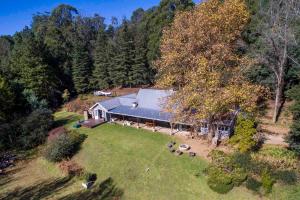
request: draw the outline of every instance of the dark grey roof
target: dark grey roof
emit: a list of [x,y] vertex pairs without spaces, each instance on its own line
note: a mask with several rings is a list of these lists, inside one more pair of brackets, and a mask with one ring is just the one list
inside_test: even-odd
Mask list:
[[170,113],[162,112],[152,109],[142,108],[140,107],[134,108],[131,106],[125,106],[121,105],[109,111],[108,113],[114,114],[118,114],[127,116],[136,117],[153,120],[161,121],[170,122],[172,116]]

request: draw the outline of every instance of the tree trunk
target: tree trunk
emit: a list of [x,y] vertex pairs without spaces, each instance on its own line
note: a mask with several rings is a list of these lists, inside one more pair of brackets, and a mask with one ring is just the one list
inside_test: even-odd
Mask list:
[[214,136],[214,130],[212,120],[209,120],[207,124],[208,126],[208,142],[211,143]]
[[279,112],[282,104],[283,90],[284,85],[283,81],[279,81],[276,88],[275,101],[273,117],[273,123],[276,123],[278,118]]

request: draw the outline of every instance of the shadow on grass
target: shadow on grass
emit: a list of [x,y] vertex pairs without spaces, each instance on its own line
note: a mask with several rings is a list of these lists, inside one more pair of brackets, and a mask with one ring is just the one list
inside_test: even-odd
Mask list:
[[55,120],[54,125],[54,127],[58,127],[63,126],[70,123],[77,121],[81,118],[80,117],[76,115],[69,115],[67,116],[57,120]]
[[4,173],[5,174],[0,175],[0,187],[1,187],[15,180],[16,178],[12,175],[23,169],[25,167],[13,167],[15,168],[10,169]]
[[8,199],[11,200],[30,200],[41,199],[49,197],[55,193],[56,192],[63,189],[73,183],[71,182],[72,177],[64,177],[66,178],[52,179],[48,181],[41,182],[36,184],[21,188],[18,188],[12,191],[6,193],[0,194],[0,200]]
[[80,199],[87,200],[120,200],[124,193],[122,189],[118,188],[111,177],[109,177],[98,185],[96,185],[89,190],[87,190],[71,194],[64,197],[59,200],[82,200]]

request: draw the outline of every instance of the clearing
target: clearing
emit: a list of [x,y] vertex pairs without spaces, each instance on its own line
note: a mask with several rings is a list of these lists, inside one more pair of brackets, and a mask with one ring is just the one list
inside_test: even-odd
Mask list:
[[[221,195],[214,192],[207,186],[205,178],[202,171],[208,165],[207,161],[199,157],[191,158],[186,155],[178,157],[170,153],[166,147],[167,142],[175,139],[179,143],[181,142],[179,138],[175,138],[164,134],[154,133],[150,131],[117,125],[109,124],[105,124],[93,129],[81,128],[78,131],[88,136],[82,146],[81,150],[73,159],[87,170],[93,172],[97,173],[98,178],[94,188],[100,184],[100,193],[91,193],[82,189],[80,180],[67,178],[58,170],[57,166],[46,161],[42,157],[38,155],[26,161],[18,163],[17,167],[13,168],[10,174],[0,179],[0,199],[93,199],[100,196],[104,199],[111,199],[114,193],[122,194],[120,199],[141,199],[145,200],[152,199],[158,200],[177,199],[208,199],[212,200],[217,199],[224,200],[229,199],[250,200],[264,199],[243,187],[235,188],[227,194]],[[299,193],[299,186],[295,186],[275,187],[270,199],[295,199]],[[74,113],[70,113],[62,111],[55,114],[56,119],[58,123],[64,124],[66,128],[71,128],[75,121],[82,117]]]

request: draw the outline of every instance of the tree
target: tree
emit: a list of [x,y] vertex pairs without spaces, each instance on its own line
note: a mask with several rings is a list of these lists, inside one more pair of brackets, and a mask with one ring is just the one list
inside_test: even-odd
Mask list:
[[211,140],[214,135],[214,122],[221,120],[229,113],[236,109],[240,109],[251,112],[255,109],[256,105],[257,95],[261,88],[246,81],[242,74],[243,68],[245,68],[250,61],[246,57],[238,55],[235,48],[235,43],[241,36],[242,31],[249,19],[249,15],[246,6],[242,0],[228,0],[223,2],[218,0],[210,0],[199,5],[193,11],[180,13],[176,16],[171,28],[166,30],[162,38],[161,50],[162,58],[155,63],[158,71],[158,79],[157,84],[164,87],[173,87],[177,91],[167,100],[166,110],[175,114],[174,121],[187,121],[196,126],[205,120],[209,126],[209,139]]
[[134,56],[134,47],[133,38],[128,26],[128,21],[124,18],[122,26],[117,34],[117,38],[116,43],[117,53],[115,57],[114,58],[114,65],[112,69],[111,70],[111,74],[110,74],[112,82],[113,82],[114,86],[131,86],[132,84],[132,78],[130,72],[132,69],[133,62]]
[[147,51],[148,53],[147,44],[147,29],[145,24],[141,23],[139,18],[142,18],[140,11],[141,10],[137,10],[132,17],[133,18],[131,22],[132,22],[131,28],[134,36],[134,58],[132,68],[130,72],[130,76],[132,79],[132,85],[136,85],[135,86],[139,85],[148,84],[152,82],[153,73],[153,69],[151,69],[147,61]]
[[42,30],[46,27],[44,31],[37,35],[42,34],[41,38],[43,38],[44,42],[49,50],[49,53],[51,57],[51,64],[55,70],[56,75],[60,81],[60,92],[67,88],[70,92],[74,92],[74,85],[72,81],[72,54],[74,45],[77,41],[76,29],[74,21],[79,12],[74,7],[65,4],[61,4],[54,8],[49,15],[46,20],[41,20],[44,22],[38,24],[41,24],[37,26],[37,30]]
[[79,94],[87,92],[89,89],[89,79],[91,75],[90,60],[89,54],[86,48],[85,44],[81,44],[84,43],[82,41],[78,41],[75,47],[74,47],[72,72],[72,76],[75,88],[77,93]]
[[2,78],[0,74],[0,102],[1,106],[0,111],[0,123],[8,121],[8,119],[11,114],[10,112],[14,106],[14,95],[7,81],[3,78]]
[[148,50],[147,55],[149,65],[153,65],[152,64],[153,61],[159,58],[160,54],[160,44],[162,33],[164,28],[168,27],[173,21],[176,12],[184,11],[187,10],[191,10],[194,6],[194,4],[192,0],[162,0],[159,5],[148,10],[147,13],[142,21],[143,23],[147,24],[147,30],[148,39],[147,46]]
[[286,83],[285,79],[288,71],[289,63],[293,62],[299,65],[297,58],[293,58],[293,54],[291,51],[293,47],[297,46],[297,37],[294,36],[296,32],[294,28],[294,24],[298,22],[299,24],[300,16],[300,2],[296,0],[269,0],[269,4],[266,8],[262,8],[261,19],[261,38],[263,47],[261,54],[261,62],[265,64],[271,70],[275,77],[275,103],[273,117],[274,124],[277,120],[277,119],[282,103],[283,103],[284,89]]
[[44,143],[46,139],[49,130],[53,127],[54,119],[50,110],[46,109],[38,109],[34,111],[29,115],[29,116],[20,120],[20,136],[18,137],[18,141],[21,145],[22,148],[26,149],[30,149]]
[[9,79],[13,78],[13,76],[10,72],[9,65],[9,60],[12,48],[13,48],[13,44],[14,42],[12,37],[10,36],[1,36],[0,39],[0,75],[4,76],[5,78]]
[[294,102],[292,106],[290,108],[291,111],[293,116],[293,122],[290,128],[290,130],[289,134],[286,139],[287,143],[289,144],[289,148],[295,152],[299,155],[300,155],[300,87],[299,85],[292,88],[292,89],[288,91],[288,97],[294,100]]
[[60,93],[58,89],[58,81],[55,75],[55,73],[51,65],[49,65],[48,54],[48,50],[45,46],[42,41],[37,40],[31,30],[26,27],[22,32],[18,33],[15,37],[15,45],[10,59],[11,63],[11,70],[17,80],[22,84],[24,88],[32,90],[39,100],[45,99],[50,105],[54,106],[58,104]]
[[104,29],[103,29],[101,30],[100,30],[97,37],[95,54],[94,59],[94,68],[93,73],[92,88],[97,89],[105,89],[109,88],[110,84],[109,69],[110,68],[108,50],[108,43],[107,45],[108,39]]

